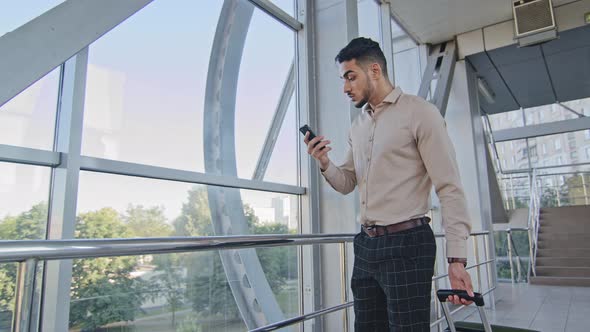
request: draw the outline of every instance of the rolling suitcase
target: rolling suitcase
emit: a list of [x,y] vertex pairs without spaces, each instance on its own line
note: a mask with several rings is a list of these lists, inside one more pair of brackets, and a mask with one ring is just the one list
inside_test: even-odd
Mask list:
[[[539,331],[526,329],[495,325],[491,325],[488,320],[484,308],[484,300],[482,295],[478,293],[474,293],[474,297],[470,297],[465,290],[437,290],[437,296],[440,302],[449,327],[444,331],[453,332],[537,332]],[[464,322],[465,321],[454,322],[446,301],[449,295],[456,295],[464,299],[474,302],[478,309],[482,323]]]

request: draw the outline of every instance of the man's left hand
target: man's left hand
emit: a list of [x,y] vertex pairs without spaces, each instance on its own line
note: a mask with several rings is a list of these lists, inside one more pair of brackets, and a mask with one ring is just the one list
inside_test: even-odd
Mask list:
[[[449,277],[452,289],[458,289],[467,291],[470,296],[474,296],[472,283],[471,278],[469,274],[462,263],[457,262],[455,263],[450,263],[448,269]],[[453,295],[448,297],[447,301],[457,305],[463,304],[464,305],[469,305],[474,302],[463,299],[460,299],[457,295]]]

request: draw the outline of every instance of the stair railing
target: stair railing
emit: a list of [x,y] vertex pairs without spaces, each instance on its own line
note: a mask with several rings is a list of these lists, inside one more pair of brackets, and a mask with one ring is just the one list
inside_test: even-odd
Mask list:
[[530,257],[529,264],[529,276],[532,271],[533,276],[536,276],[536,261],[538,242],[538,235],[540,227],[540,202],[539,189],[537,183],[537,170],[533,167],[530,177],[530,190],[529,213],[528,221],[529,237],[529,253]]

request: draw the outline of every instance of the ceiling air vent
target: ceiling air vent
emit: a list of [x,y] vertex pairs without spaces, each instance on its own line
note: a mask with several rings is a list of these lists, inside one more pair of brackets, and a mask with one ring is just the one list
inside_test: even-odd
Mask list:
[[519,42],[520,46],[526,46],[542,42],[556,38],[556,27],[554,14],[551,0],[512,0],[515,26],[515,37]]

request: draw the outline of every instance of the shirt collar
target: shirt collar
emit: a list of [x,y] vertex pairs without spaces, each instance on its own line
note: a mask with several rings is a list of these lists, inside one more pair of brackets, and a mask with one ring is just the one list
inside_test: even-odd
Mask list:
[[[395,104],[403,92],[400,87],[395,87],[384,99],[381,104],[377,105],[377,112],[378,112],[383,109],[384,109],[385,104]],[[369,103],[367,102],[363,108],[364,113],[365,112],[370,113],[374,111],[371,107]]]

